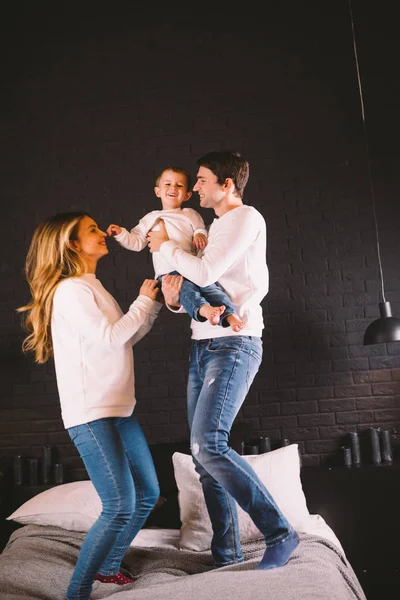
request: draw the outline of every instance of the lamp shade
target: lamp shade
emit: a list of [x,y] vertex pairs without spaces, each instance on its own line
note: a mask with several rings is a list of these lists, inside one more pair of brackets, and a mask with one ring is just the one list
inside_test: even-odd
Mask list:
[[381,317],[372,322],[366,329],[364,336],[363,344],[366,345],[389,342],[400,341],[400,319],[392,316],[390,302],[380,302],[379,305],[380,313]]

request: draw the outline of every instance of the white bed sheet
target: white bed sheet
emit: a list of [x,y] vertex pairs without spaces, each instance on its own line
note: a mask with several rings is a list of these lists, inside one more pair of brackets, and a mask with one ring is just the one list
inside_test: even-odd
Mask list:
[[[138,547],[152,547],[174,549],[179,550],[180,529],[149,528],[145,528],[140,531],[131,544],[131,546]],[[326,539],[332,543],[345,555],[343,547],[332,529],[319,514],[310,515],[310,526],[304,533],[319,536]]]

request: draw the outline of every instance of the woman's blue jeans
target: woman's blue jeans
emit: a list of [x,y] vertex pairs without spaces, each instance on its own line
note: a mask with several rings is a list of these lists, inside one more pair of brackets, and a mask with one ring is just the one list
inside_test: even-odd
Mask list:
[[262,340],[257,337],[240,335],[202,340],[193,340],[188,385],[188,416],[191,433],[191,449],[194,463],[202,484],[206,503],[213,529],[213,535],[211,547],[215,566],[222,566],[243,561],[235,500],[250,516],[265,538],[266,546],[272,546],[285,540],[293,530],[266,488],[246,461],[229,446],[229,435],[234,420],[241,407],[262,360]]
[[130,417],[105,418],[70,428],[68,432],[84,463],[88,474],[102,502],[102,512],[84,538],[79,556],[67,592],[67,600],[88,600],[96,574],[111,575],[118,573],[124,555],[132,541],[143,525],[159,496],[159,486],[150,450],[134,412]]

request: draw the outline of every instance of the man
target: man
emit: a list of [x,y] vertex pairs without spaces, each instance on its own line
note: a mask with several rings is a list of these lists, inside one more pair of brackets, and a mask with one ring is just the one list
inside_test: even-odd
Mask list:
[[[160,230],[148,233],[150,252],[161,252],[181,275],[202,287],[218,281],[230,296],[245,326],[238,332],[205,322],[192,321],[192,350],[188,384],[188,417],[191,434],[191,449],[194,463],[202,484],[206,503],[213,529],[212,550],[215,566],[219,567],[243,561],[235,500],[250,516],[265,538],[266,550],[258,568],[268,569],[285,565],[300,539],[279,509],[268,491],[248,463],[229,446],[229,435],[234,420],[242,405],[261,363],[263,318],[260,304],[268,290],[268,270],[266,262],[266,228],[264,218],[255,208],[243,204],[243,193],[249,177],[249,164],[239,153],[225,152],[211,152],[198,160],[197,182],[193,189],[199,194],[201,207],[213,209],[217,217],[210,227],[208,243],[201,258],[184,251],[169,238],[164,225],[160,222]],[[179,276],[165,276],[162,287],[167,306],[179,305]]]

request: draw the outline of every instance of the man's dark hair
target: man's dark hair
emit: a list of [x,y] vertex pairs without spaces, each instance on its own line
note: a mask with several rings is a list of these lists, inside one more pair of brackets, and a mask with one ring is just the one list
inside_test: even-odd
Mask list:
[[235,195],[242,196],[249,177],[249,163],[238,152],[224,151],[213,151],[203,156],[197,160],[198,167],[202,166],[212,171],[217,177],[219,185],[223,184],[227,178],[231,178],[235,186]]

